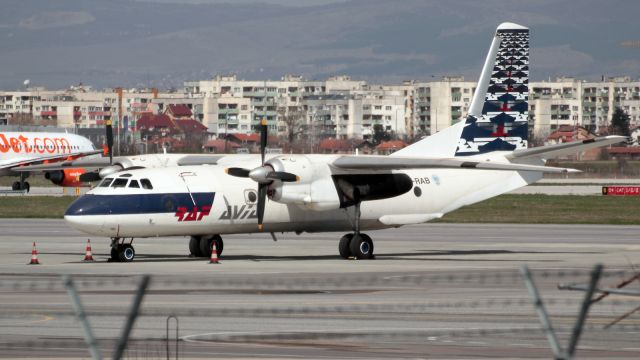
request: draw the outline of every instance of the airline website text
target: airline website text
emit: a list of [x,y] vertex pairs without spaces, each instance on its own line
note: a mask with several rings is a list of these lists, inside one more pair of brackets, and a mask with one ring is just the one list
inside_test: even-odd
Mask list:
[[10,152],[19,153],[48,153],[52,154],[57,153],[71,153],[71,147],[69,142],[66,138],[38,137],[29,138],[21,134],[17,137],[0,134],[0,153],[6,153]]

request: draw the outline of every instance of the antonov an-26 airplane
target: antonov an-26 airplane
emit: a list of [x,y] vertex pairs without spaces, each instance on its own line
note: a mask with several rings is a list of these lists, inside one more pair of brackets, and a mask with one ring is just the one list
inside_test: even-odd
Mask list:
[[361,231],[396,227],[427,222],[453,210],[523,187],[540,179],[544,173],[572,172],[576,170],[543,166],[546,158],[619,142],[625,138],[613,136],[537,148],[527,148],[528,118],[529,30],[517,24],[503,23],[497,27],[466,119],[444,130],[388,156],[328,155],[278,155],[265,158],[266,124],[262,122],[261,155],[221,155],[193,165],[130,169],[107,172],[98,186],[74,202],[66,211],[65,220],[73,227],[89,234],[111,237],[112,260],[131,261],[136,255],[131,243],[135,237],[176,236],[191,236],[189,247],[194,256],[210,256],[214,241],[219,255],[223,248],[221,235],[262,232],[279,232],[322,232],[349,231],[339,241],[338,250],[343,258],[369,259],[373,257],[374,245],[370,237]]

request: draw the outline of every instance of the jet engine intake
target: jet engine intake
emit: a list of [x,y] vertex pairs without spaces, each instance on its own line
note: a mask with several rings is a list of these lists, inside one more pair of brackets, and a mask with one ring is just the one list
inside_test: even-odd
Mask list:
[[84,185],[80,179],[80,176],[84,174],[86,170],[82,168],[75,168],[73,169],[69,169],[49,171],[44,173],[45,179],[50,180],[54,184],[59,186],[68,187],[75,187]]

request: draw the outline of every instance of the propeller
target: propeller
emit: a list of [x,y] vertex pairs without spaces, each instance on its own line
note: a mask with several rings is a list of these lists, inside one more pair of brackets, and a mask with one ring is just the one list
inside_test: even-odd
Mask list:
[[[112,120],[106,120],[105,125],[107,149],[109,157],[109,166],[113,165],[113,135]],[[91,172],[85,173],[79,176],[79,181],[84,182],[89,182],[98,181],[102,179],[102,175],[101,177],[98,171]]]
[[113,162],[113,136],[112,121],[107,119],[106,124],[106,138],[109,157],[110,163],[111,166]]
[[258,228],[262,231],[265,206],[268,187],[273,181],[292,182],[298,181],[299,177],[294,174],[282,171],[275,171],[271,165],[265,163],[265,152],[267,144],[268,127],[266,119],[262,119],[260,126],[260,142],[261,166],[253,169],[249,169],[234,167],[228,168],[225,170],[227,174],[237,177],[250,178],[258,183],[258,199],[257,206]]

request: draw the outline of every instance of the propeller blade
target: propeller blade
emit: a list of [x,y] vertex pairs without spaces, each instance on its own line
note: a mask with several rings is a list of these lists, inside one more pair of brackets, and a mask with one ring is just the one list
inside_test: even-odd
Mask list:
[[250,170],[242,168],[241,168],[231,167],[233,168],[228,168],[224,171],[228,174],[232,176],[239,177],[249,177]]
[[265,159],[265,152],[267,144],[267,140],[268,130],[267,121],[268,120],[264,119],[261,121],[260,132],[260,145],[261,159],[261,163],[264,167]]
[[294,182],[299,181],[299,177],[294,174],[286,172],[278,171],[273,171],[269,173],[265,176],[269,179],[275,180],[279,180],[283,182]]
[[258,219],[258,226],[259,230],[262,230],[263,226],[263,221],[266,201],[266,197],[268,188],[268,184],[259,184],[258,189],[257,215]]
[[112,121],[107,119],[106,124],[106,139],[109,156],[110,161],[110,165],[112,165],[113,155],[113,136]]
[[90,182],[97,181],[101,180],[101,178],[97,172],[90,172],[82,174],[79,177],[79,181],[84,182]]

